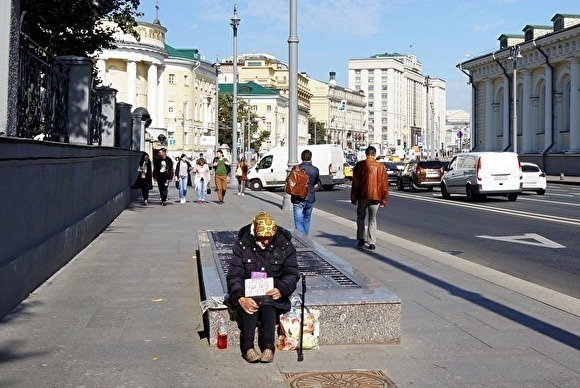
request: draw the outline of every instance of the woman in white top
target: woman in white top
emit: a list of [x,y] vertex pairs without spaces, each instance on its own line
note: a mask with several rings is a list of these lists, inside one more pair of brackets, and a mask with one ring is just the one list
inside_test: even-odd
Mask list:
[[185,154],[182,154],[176,166],[175,173],[176,179],[178,183],[180,202],[182,204],[186,203],[187,186],[191,186],[191,181],[190,172],[192,168]]
[[202,203],[207,202],[205,199],[206,194],[211,179],[209,167],[206,162],[204,158],[201,157],[197,159],[195,166],[191,169],[195,172],[194,181],[194,186],[197,192],[198,198],[197,203]]

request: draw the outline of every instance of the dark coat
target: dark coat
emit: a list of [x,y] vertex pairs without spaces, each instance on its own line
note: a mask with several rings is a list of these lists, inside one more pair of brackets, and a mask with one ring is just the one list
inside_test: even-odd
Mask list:
[[132,187],[130,188],[135,189],[141,188],[144,183],[146,185],[146,189],[151,190],[153,189],[152,180],[152,165],[151,161],[146,161],[147,170],[144,181],[141,177],[141,172],[138,172],[137,177]]
[[289,310],[291,306],[289,298],[296,288],[300,276],[296,256],[296,250],[291,241],[292,237],[291,233],[278,225],[278,230],[271,243],[263,251],[257,246],[254,237],[251,233],[251,224],[243,227],[239,232],[233,248],[233,255],[226,278],[230,300],[229,304],[238,307],[238,299],[244,295],[244,280],[250,278],[252,271],[266,272],[268,277],[274,277],[274,287],[280,291],[282,297],[274,301],[270,296],[258,297],[253,298],[260,301],[262,305],[271,305],[283,310]]
[[170,157],[165,157],[166,167],[165,175],[160,173],[162,158],[156,158],[154,161],[153,179],[164,182],[173,178],[173,162]]

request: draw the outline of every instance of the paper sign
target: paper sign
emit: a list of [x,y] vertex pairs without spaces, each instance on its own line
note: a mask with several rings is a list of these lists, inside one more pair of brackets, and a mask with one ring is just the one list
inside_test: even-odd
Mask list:
[[266,278],[245,279],[245,297],[262,296],[266,294],[266,292],[274,288],[274,280],[271,276]]

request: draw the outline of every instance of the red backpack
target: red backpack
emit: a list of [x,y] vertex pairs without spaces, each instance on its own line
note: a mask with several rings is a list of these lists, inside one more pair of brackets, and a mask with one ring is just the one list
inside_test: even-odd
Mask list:
[[293,196],[299,197],[301,199],[305,199],[308,194],[308,189],[309,177],[305,169],[300,169],[297,164],[290,172],[286,180],[285,192]]

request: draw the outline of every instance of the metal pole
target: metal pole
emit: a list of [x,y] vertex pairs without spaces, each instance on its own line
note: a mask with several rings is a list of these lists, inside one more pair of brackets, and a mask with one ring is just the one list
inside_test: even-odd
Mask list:
[[[237,104],[237,80],[238,76],[237,71],[237,29],[241,19],[237,16],[237,6],[238,5],[234,4],[234,14],[231,19],[230,24],[233,29],[233,90],[232,113],[232,163],[237,163]],[[233,178],[234,169],[230,169],[233,171],[231,173]]]
[[219,61],[216,57],[215,69],[215,73],[216,77],[215,82],[215,143],[214,156],[216,155],[219,148],[219,79],[218,81],[219,73]]
[[[288,174],[293,166],[298,164],[297,155],[297,126],[298,104],[298,52],[297,19],[297,0],[290,0],[290,32],[288,40],[289,48],[289,110],[288,153],[289,157],[288,162]],[[293,209],[290,195],[285,193],[283,200],[283,204],[282,209],[288,211]]]
[[423,144],[423,148],[427,150],[426,154],[428,158],[429,151],[428,146],[429,116],[429,94],[430,78],[428,75],[426,78],[426,108],[425,125],[425,129],[423,132],[423,138],[422,140]]
[[314,145],[318,144],[317,143],[317,124],[315,120],[314,125]]

